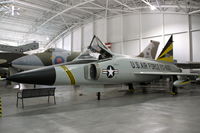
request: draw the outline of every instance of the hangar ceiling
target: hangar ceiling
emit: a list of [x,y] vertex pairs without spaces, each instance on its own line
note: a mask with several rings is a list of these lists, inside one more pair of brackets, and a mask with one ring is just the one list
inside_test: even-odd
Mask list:
[[[50,41],[63,32],[67,31],[67,30],[85,23],[96,19],[110,17],[116,15],[131,13],[133,12],[138,13],[139,11],[148,12],[159,12],[182,13],[191,14],[200,12],[200,0],[0,0],[0,43],[11,45],[20,45],[35,41],[39,42],[43,46],[47,45]],[[156,8],[154,11],[149,10],[152,6]]]

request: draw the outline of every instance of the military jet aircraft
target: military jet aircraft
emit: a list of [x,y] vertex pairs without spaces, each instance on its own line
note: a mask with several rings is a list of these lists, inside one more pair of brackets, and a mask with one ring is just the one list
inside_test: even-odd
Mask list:
[[[67,51],[62,49],[54,48],[56,49],[51,48],[42,53],[34,54],[21,57],[16,59],[11,62],[12,67],[13,67],[20,70],[28,70],[37,68],[46,66],[58,64],[66,62],[69,62],[76,58],[80,53],[81,52],[75,52]],[[141,57],[146,58],[155,59],[155,58],[159,44],[159,42],[151,40],[149,44],[137,57]],[[96,61],[98,60],[93,60]]]
[[[154,80],[158,80],[164,77],[172,77],[173,83],[171,90],[175,96],[177,93],[177,86],[188,83],[189,82],[184,81],[190,77],[197,76],[197,74],[187,73],[182,73],[181,69],[172,63],[173,61],[173,42],[171,37],[159,56],[157,60],[149,59],[138,57],[133,58],[129,56],[112,53],[96,36],[94,36],[90,45],[87,50],[78,56],[74,61],[66,63],[56,65],[18,73],[7,78],[7,80],[22,83],[34,84],[49,85],[94,85],[117,84],[129,84],[129,89],[133,89],[132,83],[137,83],[150,82]],[[100,99],[100,92],[98,92],[98,99]]]
[[6,51],[12,53],[23,53],[29,51],[34,50],[39,48],[39,43],[38,43],[34,41],[34,42],[23,45],[17,46],[12,46],[1,44],[0,45],[0,51]]
[[28,44],[17,46],[9,46],[4,44],[0,44],[0,51],[3,51],[1,52],[0,53],[0,75],[1,77],[5,77],[10,74],[12,70],[11,70],[10,66],[11,68],[11,62],[16,59],[27,55],[28,54],[24,54],[23,52],[32,51],[30,50],[38,49],[39,45],[39,43],[35,42],[33,42]]
[[77,57],[80,53],[81,52],[73,52],[66,50],[58,48],[51,48],[41,53],[31,54],[33,55],[27,55],[20,58],[18,58],[12,61],[11,64],[12,67],[22,71],[25,70],[35,69],[40,67],[52,65],[57,64],[63,63],[71,61]]

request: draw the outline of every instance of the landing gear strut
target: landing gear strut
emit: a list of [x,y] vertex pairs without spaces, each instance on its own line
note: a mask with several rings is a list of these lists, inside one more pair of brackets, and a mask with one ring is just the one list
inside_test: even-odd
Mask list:
[[131,84],[128,84],[128,86],[129,92],[134,93],[135,91],[134,87],[133,89],[133,84],[129,83]]
[[97,96],[97,100],[100,100],[101,98],[101,92],[97,92],[96,94]]
[[178,93],[178,88],[177,87],[173,85],[174,81],[178,80],[177,79],[177,76],[172,76],[170,79],[170,91],[171,95],[177,95]]
[[178,90],[176,86],[173,85],[172,87],[171,94],[173,95],[177,95],[178,94]]

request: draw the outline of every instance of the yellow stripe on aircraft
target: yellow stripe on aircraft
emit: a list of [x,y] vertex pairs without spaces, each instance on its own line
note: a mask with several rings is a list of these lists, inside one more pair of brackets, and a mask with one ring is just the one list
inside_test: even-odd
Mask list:
[[173,62],[173,56],[169,56],[171,57],[165,57],[157,59],[157,60],[169,62]]
[[173,44],[171,44],[159,57],[159,58],[163,56],[173,49]]
[[182,85],[189,84],[191,82],[189,81],[185,81],[180,84]]
[[71,80],[71,84],[74,85],[75,85],[75,79],[72,73],[67,67],[63,65],[64,66],[60,66],[66,73],[70,79]]

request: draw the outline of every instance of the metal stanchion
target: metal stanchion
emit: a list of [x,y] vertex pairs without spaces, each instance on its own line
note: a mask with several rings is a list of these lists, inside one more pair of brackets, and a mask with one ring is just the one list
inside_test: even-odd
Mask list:
[[0,117],[2,117],[2,107],[1,96],[0,99]]

